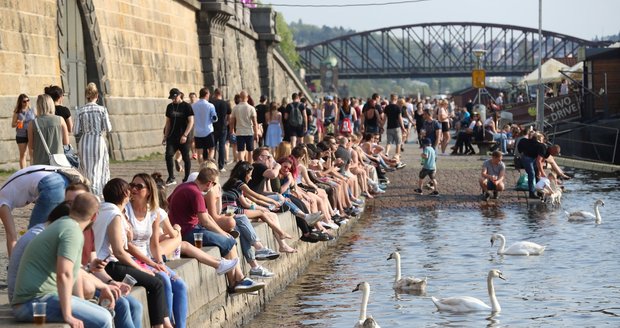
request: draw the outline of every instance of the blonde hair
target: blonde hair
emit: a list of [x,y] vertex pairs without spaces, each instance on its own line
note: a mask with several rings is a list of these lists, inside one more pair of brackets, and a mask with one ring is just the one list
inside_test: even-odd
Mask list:
[[88,101],[92,101],[98,98],[98,90],[96,85],[92,82],[91,82],[86,86],[85,95]]
[[54,115],[55,111],[55,105],[53,100],[50,95],[44,94],[42,94],[37,97],[37,115],[39,116],[50,115]]
[[274,158],[279,159],[291,155],[292,147],[291,143],[286,141],[283,141],[276,147],[275,154]]

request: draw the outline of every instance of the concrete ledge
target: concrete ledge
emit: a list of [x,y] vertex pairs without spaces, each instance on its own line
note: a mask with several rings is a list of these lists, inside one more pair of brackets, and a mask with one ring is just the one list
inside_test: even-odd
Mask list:
[[594,162],[590,161],[573,159],[568,158],[556,157],[556,162],[561,165],[574,168],[583,169],[599,172],[603,172],[610,173],[620,172],[620,165],[616,165],[605,163]]
[[[260,291],[258,295],[240,294],[228,294],[226,290],[226,281],[225,276],[218,276],[213,268],[200,264],[197,260],[185,258],[168,262],[168,266],[174,270],[187,283],[189,304],[188,327],[236,327],[248,323],[261,309],[268,301],[279,293],[302,273],[315,257],[336,241],[313,243],[307,243],[299,241],[300,232],[297,228],[294,216],[289,212],[278,214],[279,221],[283,230],[294,237],[286,242],[299,251],[297,253],[289,254],[282,253],[279,259],[260,263],[276,274],[274,278],[261,280],[266,283],[265,289]],[[262,222],[255,222],[253,225],[262,243],[266,246],[275,250],[279,249],[277,241],[268,225]],[[29,327],[35,325],[14,322],[9,305],[0,305],[0,327]],[[143,320],[143,327],[151,326],[148,316],[146,292],[143,287],[135,287],[132,291],[131,295],[137,298],[144,305]],[[203,250],[216,258],[220,257],[219,250],[215,247],[204,247]],[[239,253],[241,266],[244,273],[248,274],[250,268],[243,256]],[[354,222],[350,222],[338,230],[336,235],[340,236],[350,230]],[[65,324],[46,324],[45,327],[69,327]],[[237,244],[240,253],[239,240]]]

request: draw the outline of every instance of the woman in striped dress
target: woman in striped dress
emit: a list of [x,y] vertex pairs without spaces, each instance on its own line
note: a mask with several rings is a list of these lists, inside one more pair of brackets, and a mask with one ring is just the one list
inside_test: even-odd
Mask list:
[[91,181],[93,193],[98,196],[102,195],[103,186],[107,183],[110,178],[109,163],[109,156],[105,133],[111,131],[111,125],[106,108],[97,104],[98,96],[98,91],[96,85],[92,82],[87,85],[85,93],[88,103],[81,107],[77,111],[74,129],[75,137],[79,137],[78,152],[80,159],[80,172]]

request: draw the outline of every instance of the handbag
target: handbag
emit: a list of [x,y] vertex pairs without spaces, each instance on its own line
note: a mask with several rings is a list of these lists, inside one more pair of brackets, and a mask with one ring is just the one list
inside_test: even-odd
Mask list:
[[34,122],[38,133],[41,139],[43,145],[49,157],[49,165],[53,166],[64,167],[68,167],[68,168],[72,167],[71,163],[68,160],[65,154],[64,153],[60,154],[51,154],[46,142],[46,141],[38,125],[37,119],[35,119]]

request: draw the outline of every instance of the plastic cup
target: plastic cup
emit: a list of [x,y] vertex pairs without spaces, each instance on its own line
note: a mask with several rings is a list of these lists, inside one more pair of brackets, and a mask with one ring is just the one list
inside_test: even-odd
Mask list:
[[128,274],[126,274],[122,282],[128,285],[129,285],[130,290],[137,282],[137,281],[135,278]]
[[34,302],[36,303],[32,303],[33,309],[33,322],[37,325],[42,325],[46,323],[46,302]]
[[233,215],[235,211],[235,207],[230,205],[226,207],[225,213],[228,215]]
[[17,128],[19,129],[23,129],[24,125],[24,122],[20,120],[18,120],[17,123]]
[[195,247],[200,248],[204,247],[203,246],[203,234],[201,233],[194,233],[194,243]]

